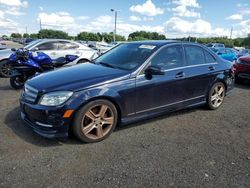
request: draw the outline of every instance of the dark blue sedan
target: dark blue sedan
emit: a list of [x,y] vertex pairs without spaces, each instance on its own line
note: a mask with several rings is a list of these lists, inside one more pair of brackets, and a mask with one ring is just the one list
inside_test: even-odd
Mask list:
[[85,142],[95,142],[100,141],[109,136],[118,123],[127,123],[155,116],[164,113],[198,105],[207,105],[209,109],[217,109],[222,105],[225,95],[232,90],[234,79],[232,64],[226,61],[225,62],[206,47],[202,45],[191,43],[172,41],[146,41],[121,44],[97,58],[94,62],[87,63],[39,75],[27,81],[23,92],[20,98],[21,110],[21,118],[30,125],[36,133],[49,138],[62,137],[66,137],[71,127],[76,136],[81,140]]

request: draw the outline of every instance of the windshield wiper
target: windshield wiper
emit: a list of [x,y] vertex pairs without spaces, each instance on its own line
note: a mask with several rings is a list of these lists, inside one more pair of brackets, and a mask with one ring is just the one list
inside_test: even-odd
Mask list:
[[104,62],[103,62],[99,62],[97,63],[111,68],[117,68],[112,65]]

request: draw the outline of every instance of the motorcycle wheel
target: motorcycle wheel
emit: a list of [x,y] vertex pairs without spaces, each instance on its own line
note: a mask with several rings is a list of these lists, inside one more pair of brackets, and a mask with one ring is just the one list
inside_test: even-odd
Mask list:
[[14,76],[10,78],[10,84],[12,88],[17,89],[22,89],[25,83],[26,79],[24,77],[20,76]]
[[3,60],[1,61],[0,62],[0,77],[4,77],[5,78],[10,77],[12,72],[11,71],[11,65],[8,64],[8,60]]

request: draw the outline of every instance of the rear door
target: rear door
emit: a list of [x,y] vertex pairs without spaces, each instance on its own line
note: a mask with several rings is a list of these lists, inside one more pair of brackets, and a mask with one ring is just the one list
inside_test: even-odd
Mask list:
[[197,45],[184,44],[185,55],[187,64],[187,66],[184,71],[185,71],[187,79],[185,88],[184,97],[187,98],[192,98],[196,99],[205,97],[209,89],[211,84],[214,80],[216,76],[216,72],[218,68],[218,65],[214,56],[208,51]]

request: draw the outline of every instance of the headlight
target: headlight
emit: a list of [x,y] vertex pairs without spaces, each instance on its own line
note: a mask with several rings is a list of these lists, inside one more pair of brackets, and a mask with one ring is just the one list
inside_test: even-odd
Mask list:
[[62,104],[68,100],[73,94],[73,92],[69,91],[57,91],[59,92],[54,92],[48,93],[43,95],[39,102],[40,105],[49,106],[57,106]]

